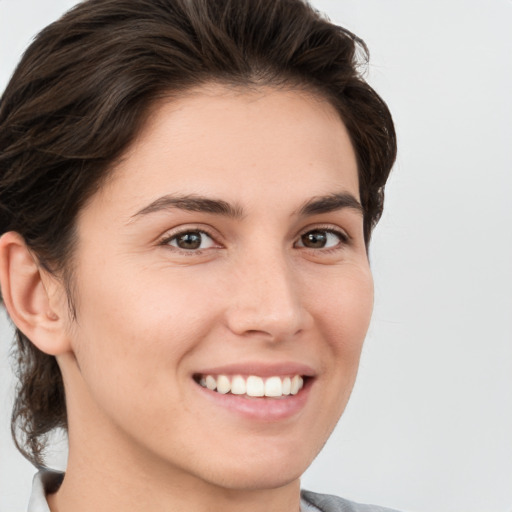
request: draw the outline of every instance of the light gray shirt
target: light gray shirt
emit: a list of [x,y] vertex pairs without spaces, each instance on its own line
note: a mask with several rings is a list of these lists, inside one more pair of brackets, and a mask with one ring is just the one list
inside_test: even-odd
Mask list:
[[[389,509],[377,506],[359,504],[334,496],[314,493],[307,491],[301,491],[301,499],[300,512],[396,512]],[[62,482],[64,474],[48,470],[41,470],[35,476],[33,482],[33,486],[28,508],[28,512],[50,512],[46,498],[46,494],[56,492]]]

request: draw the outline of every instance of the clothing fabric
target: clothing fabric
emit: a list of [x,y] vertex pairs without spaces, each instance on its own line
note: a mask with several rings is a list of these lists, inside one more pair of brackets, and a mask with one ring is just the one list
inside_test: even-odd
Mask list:
[[[300,512],[397,512],[390,509],[377,506],[360,504],[330,495],[319,494],[307,491],[301,491],[301,499]],[[27,512],[50,512],[46,498],[46,494],[56,492],[60,486],[64,477],[64,473],[48,470],[41,470],[34,476],[32,491]]]
[[44,469],[39,471],[34,477],[31,494],[28,507],[28,512],[50,512],[50,510],[46,499],[46,495],[57,491],[63,481],[64,473]]
[[362,504],[350,501],[333,495],[321,494],[303,490],[301,493],[301,507],[300,512],[397,512],[397,511],[379,506]]

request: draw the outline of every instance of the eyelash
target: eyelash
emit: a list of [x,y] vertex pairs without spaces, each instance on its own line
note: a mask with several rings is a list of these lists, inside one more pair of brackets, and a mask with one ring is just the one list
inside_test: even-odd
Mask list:
[[[304,246],[298,246],[298,248],[316,252],[321,251],[325,253],[335,252],[340,250],[350,243],[350,236],[344,231],[325,226],[309,227],[300,233],[294,245],[295,248],[303,237],[309,233],[318,232],[335,235],[340,240],[336,246],[327,248],[311,248]],[[171,245],[172,241],[177,239],[181,236],[192,233],[205,235],[209,238],[218,246],[218,242],[216,242],[216,237],[204,229],[191,227],[167,234],[159,243],[159,245],[169,247],[178,252],[189,256],[196,255],[200,255],[210,248],[202,249],[184,249]]]

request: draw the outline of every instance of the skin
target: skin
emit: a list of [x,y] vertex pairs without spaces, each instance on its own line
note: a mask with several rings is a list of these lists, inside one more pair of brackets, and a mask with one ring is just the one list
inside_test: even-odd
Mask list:
[[[62,284],[38,269],[46,300],[37,300],[44,321],[54,329],[53,337],[31,333],[35,343],[56,356],[64,376],[68,407],[70,453],[67,474],[60,491],[48,497],[52,512],[111,511],[297,511],[299,507],[299,478],[321,449],[346,406],[354,382],[373,303],[373,286],[363,235],[363,217],[356,205],[359,198],[356,160],[346,129],[331,104],[302,91],[262,88],[250,91],[211,86],[193,90],[180,99],[158,104],[141,133],[104,186],[81,212],[77,221],[78,242],[73,261],[73,289],[78,319],[70,318]],[[195,371],[242,362],[264,365],[286,362],[306,365],[313,371],[307,398],[298,412],[279,421],[255,421],[205,398],[204,390],[192,379]],[[232,215],[163,205],[162,197],[203,197],[231,205]],[[345,198],[343,204],[314,213],[303,205],[334,194]],[[179,249],[176,234],[203,231],[200,249]],[[326,237],[326,247],[311,246],[306,234],[315,231]],[[22,260],[22,245],[11,240],[11,252]]]

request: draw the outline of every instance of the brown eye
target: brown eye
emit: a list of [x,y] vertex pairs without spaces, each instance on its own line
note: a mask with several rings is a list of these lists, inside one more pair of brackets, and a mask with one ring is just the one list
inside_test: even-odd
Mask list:
[[323,249],[337,247],[346,237],[341,233],[329,230],[317,229],[318,230],[313,230],[303,234],[299,239],[298,246],[313,249]]
[[311,248],[321,248],[325,247],[327,240],[327,234],[322,231],[311,231],[301,236],[301,239],[303,246]]
[[168,244],[174,247],[184,250],[191,250],[206,249],[212,247],[214,243],[211,237],[205,233],[201,231],[187,231],[174,236],[169,240]]

